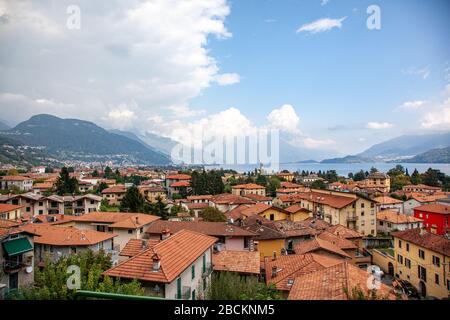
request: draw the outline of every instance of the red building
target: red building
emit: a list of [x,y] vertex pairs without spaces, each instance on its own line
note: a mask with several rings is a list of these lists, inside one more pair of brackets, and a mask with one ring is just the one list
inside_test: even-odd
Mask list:
[[450,206],[441,204],[427,204],[414,208],[414,217],[418,218],[423,220],[423,224],[426,229],[433,233],[437,234],[442,235],[446,233],[450,233],[449,217],[450,215]]

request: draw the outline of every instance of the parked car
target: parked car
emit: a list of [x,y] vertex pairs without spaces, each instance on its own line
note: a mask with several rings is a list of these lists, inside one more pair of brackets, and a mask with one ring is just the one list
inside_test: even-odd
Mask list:
[[401,293],[405,295],[409,298],[413,298],[420,299],[421,297],[418,291],[409,281],[403,280],[396,280],[396,282],[394,285],[394,287],[401,291]]

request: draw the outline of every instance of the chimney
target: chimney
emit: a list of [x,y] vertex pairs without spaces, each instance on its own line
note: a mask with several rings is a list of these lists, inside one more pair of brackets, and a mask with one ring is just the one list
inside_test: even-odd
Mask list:
[[156,253],[152,256],[152,262],[153,260],[152,267],[152,271],[154,272],[158,272],[160,270],[161,264],[160,266],[161,260],[160,256]]
[[141,248],[144,249],[147,247],[147,241],[143,239],[141,241]]
[[272,260],[275,261],[277,258],[277,254],[275,250],[274,249],[273,254]]
[[135,222],[138,226],[139,222],[139,219],[137,215],[135,218]]
[[419,234],[422,236],[426,234],[426,229],[427,228],[423,227],[421,228],[420,229]]
[[171,233],[170,235],[170,229],[168,228],[166,228],[161,231],[162,240],[164,240],[170,237]]
[[275,266],[272,267],[271,278],[275,278],[277,274],[277,267]]
[[86,236],[84,232],[81,232],[81,240],[84,241],[86,240]]

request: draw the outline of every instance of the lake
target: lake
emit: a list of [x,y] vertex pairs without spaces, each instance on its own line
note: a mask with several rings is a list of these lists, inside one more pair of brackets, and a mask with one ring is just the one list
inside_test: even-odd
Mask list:
[[[338,175],[346,176],[351,172],[355,173],[361,170],[368,171],[373,167],[377,168],[380,172],[385,172],[399,164],[408,169],[410,174],[414,171],[415,167],[421,173],[425,172],[428,168],[438,169],[448,175],[450,175],[450,164],[427,164],[419,163],[421,164],[407,163],[288,163],[284,164],[280,164],[280,170],[288,170],[291,172],[300,171],[304,170],[317,172],[319,171],[336,170]],[[255,165],[243,164],[241,165],[222,165],[206,166],[210,169],[217,168],[232,169],[239,172],[244,172],[253,171],[257,166]]]

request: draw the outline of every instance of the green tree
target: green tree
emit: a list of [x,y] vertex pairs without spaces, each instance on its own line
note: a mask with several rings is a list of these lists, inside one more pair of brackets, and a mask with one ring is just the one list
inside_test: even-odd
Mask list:
[[97,186],[96,191],[97,194],[101,194],[101,193],[103,190],[108,188],[108,185],[104,182],[102,182]]
[[281,188],[281,184],[280,179],[276,176],[271,176],[269,180],[268,185],[266,188],[267,193],[272,196],[276,196],[276,190],[280,188]]
[[405,174],[405,170],[403,166],[401,165],[396,165],[394,168],[390,169],[387,173],[390,177],[394,177],[399,175],[403,175]]
[[156,202],[152,204],[150,209],[151,213],[160,217],[164,220],[167,220],[169,216],[169,211],[166,204],[163,201],[161,197],[158,197]]
[[378,169],[374,167],[371,167],[370,172],[372,174],[378,172]]
[[129,188],[128,188],[121,202],[120,209],[121,211],[126,212],[145,212],[145,200],[141,193],[139,191],[137,187],[133,186]]
[[108,166],[107,166],[104,171],[104,177],[109,179],[113,175],[112,173],[112,169]]
[[201,216],[203,219],[203,221],[216,222],[223,222],[227,221],[227,219],[225,215],[221,211],[214,207],[208,206],[210,207],[205,208],[202,213]]
[[407,185],[411,183],[410,178],[404,174],[399,174],[397,175],[391,176],[391,190],[393,191],[400,190],[404,187],[403,186]]
[[353,176],[353,180],[356,181],[361,181],[365,179],[366,179],[366,175],[364,171],[362,170],[360,170],[360,171],[354,174]]
[[92,177],[99,177],[100,175],[97,169],[95,169],[92,173]]
[[255,183],[262,186],[266,186],[267,184],[267,180],[266,176],[259,174],[258,173],[257,179],[256,177]]
[[422,182],[422,178],[420,174],[416,168],[415,168],[412,174],[411,175],[411,183],[415,185],[423,183]]
[[57,180],[55,186],[56,184],[56,191],[58,195],[73,194],[77,192],[78,188],[78,180],[74,177],[70,177],[69,170],[66,166],[61,169],[60,175]]
[[323,180],[318,180],[314,181],[311,185],[311,188],[314,189],[327,189],[327,185],[325,184]]

